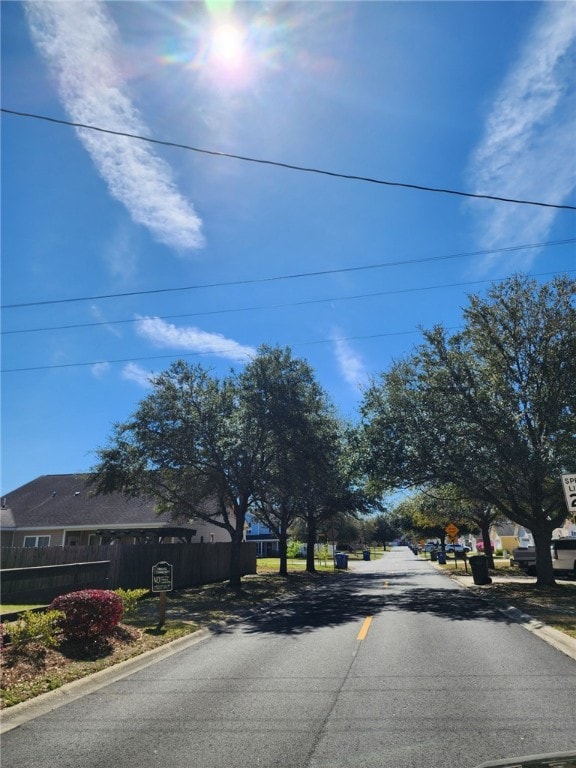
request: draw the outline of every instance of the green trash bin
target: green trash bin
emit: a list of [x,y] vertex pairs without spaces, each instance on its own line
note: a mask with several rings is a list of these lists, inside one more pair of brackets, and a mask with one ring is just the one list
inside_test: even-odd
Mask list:
[[487,556],[481,555],[475,555],[468,558],[471,567],[474,584],[479,585],[491,584],[492,580],[489,575]]

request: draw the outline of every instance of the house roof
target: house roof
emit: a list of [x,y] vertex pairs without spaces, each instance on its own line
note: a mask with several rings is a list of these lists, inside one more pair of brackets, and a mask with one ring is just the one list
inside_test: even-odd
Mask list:
[[101,528],[118,525],[127,527],[153,525],[157,526],[174,525],[173,521],[168,514],[157,515],[156,502],[151,499],[128,497],[120,493],[94,496],[86,483],[90,476],[86,474],[43,475],[2,497],[2,508],[0,512],[0,525],[3,529],[93,526]]

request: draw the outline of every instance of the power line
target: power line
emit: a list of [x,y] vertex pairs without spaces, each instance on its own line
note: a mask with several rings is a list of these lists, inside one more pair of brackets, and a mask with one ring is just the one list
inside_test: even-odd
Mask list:
[[[280,309],[318,304],[373,298],[384,296],[429,291],[441,289],[470,286],[496,282],[505,278],[492,278],[494,279],[441,284],[428,286],[407,288],[344,296],[305,300],[269,305],[222,309],[170,315],[153,316],[161,320],[167,320],[256,311]],[[0,336],[60,330],[67,330],[136,323],[140,322],[142,318],[128,318],[124,319],[101,321],[86,323],[77,323],[64,325],[0,331]],[[527,273],[526,277],[546,277],[559,274],[557,270],[543,273]],[[572,272],[576,270],[564,270],[563,274]]]
[[569,244],[576,242],[576,238],[520,245],[440,256],[391,261],[374,264],[315,271],[260,278],[251,278],[242,280],[155,289],[78,297],[9,304],[1,305],[0,310],[21,308],[117,298],[124,298],[142,295],[150,295],[222,287],[228,287],[290,280],[344,273],[372,270],[395,266],[447,260],[458,258],[489,255],[497,253],[510,252]]
[[30,118],[72,127],[85,129],[151,143],[168,147],[177,148],[213,156],[229,158],[259,164],[338,178],[394,187],[398,187],[421,191],[446,194],[470,198],[481,199],[525,205],[537,206],[557,209],[576,210],[576,206],[549,203],[538,201],[525,200],[493,195],[466,192],[457,190],[384,180],[375,178],[326,170],[317,168],[301,166],[282,162],[199,148],[193,146],[105,128],[87,124],[74,122],[37,114],[18,111],[5,108],[0,108],[2,112],[16,116]]
[[[67,363],[7,369],[0,371],[1,374],[82,367],[89,367],[97,365],[108,365],[122,363],[137,362],[166,359],[177,359],[210,355],[214,355],[214,351],[181,352],[165,355],[160,355],[137,357],[133,357],[109,360],[89,361],[77,363]],[[358,336],[331,338],[312,341],[296,342],[291,346],[303,346],[333,343],[339,341],[348,341],[407,335],[417,333],[419,329],[414,330]],[[219,350],[219,354],[237,351],[231,347],[229,351],[225,349]]]

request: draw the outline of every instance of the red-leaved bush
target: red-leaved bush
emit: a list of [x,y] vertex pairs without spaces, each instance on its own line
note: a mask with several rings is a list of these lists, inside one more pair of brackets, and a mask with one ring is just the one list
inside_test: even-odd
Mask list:
[[123,609],[121,598],[111,590],[86,589],[56,597],[50,605],[50,609],[64,612],[64,617],[57,622],[66,639],[73,640],[83,640],[103,636],[110,635],[119,622]]

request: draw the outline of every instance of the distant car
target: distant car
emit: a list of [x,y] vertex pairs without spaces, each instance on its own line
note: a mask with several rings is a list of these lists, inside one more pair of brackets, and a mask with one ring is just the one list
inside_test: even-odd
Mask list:
[[424,547],[424,551],[426,552],[430,552],[440,548],[440,544],[436,542],[427,542]]
[[460,544],[448,544],[445,548],[446,553],[466,553],[470,551],[470,547],[465,546]]

